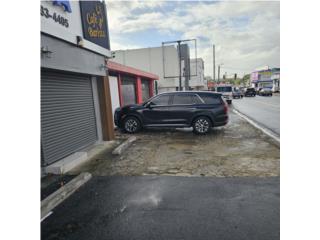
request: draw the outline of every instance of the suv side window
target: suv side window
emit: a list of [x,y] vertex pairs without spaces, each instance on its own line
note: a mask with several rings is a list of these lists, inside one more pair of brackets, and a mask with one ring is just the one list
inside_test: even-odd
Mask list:
[[214,96],[210,94],[205,94],[207,95],[201,95],[202,100],[206,103],[204,104],[221,104],[221,100],[220,97]]
[[152,98],[151,105],[167,106],[169,103],[170,95],[161,95],[157,97],[153,99]]
[[197,95],[194,95],[192,96],[193,104],[203,104],[204,103],[202,99]]
[[174,94],[173,96],[173,100],[172,104],[175,105],[181,105],[194,104],[196,103],[194,99],[195,94]]

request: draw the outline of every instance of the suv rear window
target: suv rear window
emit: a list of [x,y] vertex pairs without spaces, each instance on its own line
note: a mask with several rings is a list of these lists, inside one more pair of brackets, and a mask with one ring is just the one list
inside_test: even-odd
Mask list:
[[221,98],[220,96],[216,96],[211,94],[205,94],[207,95],[202,95],[200,96],[205,103],[206,104],[221,104]]
[[232,92],[232,87],[230,86],[227,86],[223,87],[217,87],[217,92]]

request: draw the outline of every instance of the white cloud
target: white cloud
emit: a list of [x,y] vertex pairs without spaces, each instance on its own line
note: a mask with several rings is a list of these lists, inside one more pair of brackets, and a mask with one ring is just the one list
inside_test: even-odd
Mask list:
[[[198,57],[202,57],[205,62],[205,74],[212,75],[212,44],[216,44],[216,63],[224,63],[224,67],[229,67],[230,69],[224,68],[221,72],[235,73],[241,74],[263,65],[280,66],[280,6],[279,2],[217,2],[213,4],[209,4],[201,2],[173,2],[149,1],[138,2],[138,1],[129,2],[107,1],[108,11],[108,16],[111,38],[112,47],[126,48],[131,46],[126,43],[126,33],[141,32],[151,29],[156,29],[162,33],[172,34],[177,32],[181,33],[181,39],[198,38]],[[159,39],[159,46],[162,41],[166,41],[166,39]],[[170,3],[171,9],[165,6]]]

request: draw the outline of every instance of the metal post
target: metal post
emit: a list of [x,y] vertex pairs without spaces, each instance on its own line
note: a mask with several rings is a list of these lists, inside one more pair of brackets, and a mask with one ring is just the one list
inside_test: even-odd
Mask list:
[[178,42],[178,46],[179,60],[179,91],[182,91],[182,83],[181,68],[181,48],[180,50],[181,41],[176,41]]
[[220,65],[218,65],[218,82],[220,82]]
[[215,80],[215,46],[213,43],[213,80],[215,83],[216,78]]
[[[180,40],[172,41],[162,42],[162,48],[163,62],[163,66],[164,78],[174,78],[178,77],[176,76],[168,76],[166,77],[165,70],[165,60],[164,55],[165,57],[164,46],[166,44],[172,43],[176,43],[178,44],[179,58],[179,85],[178,90],[181,91],[182,91],[182,79],[181,64],[182,57],[181,50],[181,43],[183,42],[194,41],[195,43],[195,55],[196,53],[195,59],[197,59],[197,43],[196,39],[187,39],[185,40]],[[190,71],[190,67],[189,69],[186,78],[186,82],[185,84],[187,88],[189,86],[189,82],[188,81],[191,76]],[[188,60],[186,64],[190,65],[190,57],[189,55],[187,60]],[[196,70],[197,68],[197,61],[196,63]],[[197,74],[195,75],[191,75],[193,76],[197,76]]]

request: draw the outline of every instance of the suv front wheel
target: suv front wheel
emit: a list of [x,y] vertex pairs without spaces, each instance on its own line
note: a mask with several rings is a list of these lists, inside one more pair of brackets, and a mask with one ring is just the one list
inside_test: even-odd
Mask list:
[[205,134],[209,132],[212,126],[211,122],[209,118],[204,116],[202,116],[197,118],[193,121],[193,125],[192,123],[194,133],[199,134]]
[[141,124],[139,120],[135,117],[131,116],[126,118],[125,119],[123,122],[123,130],[128,133],[134,133],[138,132],[141,128]]

